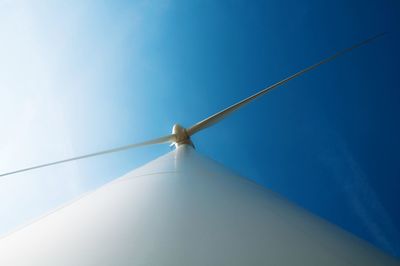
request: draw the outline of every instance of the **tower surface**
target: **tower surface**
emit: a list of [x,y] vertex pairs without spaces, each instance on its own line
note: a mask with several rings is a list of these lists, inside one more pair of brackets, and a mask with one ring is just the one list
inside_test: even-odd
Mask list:
[[213,161],[200,155],[189,145],[180,145],[177,149],[151,162],[49,214],[29,225],[0,239],[0,265],[72,265],[76,266],[101,265],[186,265],[277,265],[281,266],[304,265],[354,265],[399,265],[399,262],[358,238],[292,204],[265,188],[235,174]]

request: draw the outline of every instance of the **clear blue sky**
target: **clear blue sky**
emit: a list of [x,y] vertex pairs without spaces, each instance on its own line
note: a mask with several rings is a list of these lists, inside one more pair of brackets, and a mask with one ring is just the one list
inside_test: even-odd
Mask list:
[[[220,162],[239,173],[277,192],[299,205],[355,234],[394,255],[400,256],[400,154],[400,103],[400,32],[400,5],[398,1],[380,0],[359,1],[349,0],[325,1],[99,1],[90,0],[70,1],[2,1],[0,6],[0,119],[2,126],[0,149],[0,172],[131,143],[168,134],[175,122],[188,126],[253,93],[339,50],[381,32],[389,32],[386,36],[306,75],[289,83],[241,110],[214,127],[195,136],[194,141],[198,151]],[[87,191],[92,189],[170,150],[167,145],[150,147],[0,179],[0,233],[4,233]]]

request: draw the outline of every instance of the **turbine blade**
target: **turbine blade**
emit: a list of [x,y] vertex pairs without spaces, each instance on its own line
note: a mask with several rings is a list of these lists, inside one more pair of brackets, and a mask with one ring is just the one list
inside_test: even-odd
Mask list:
[[276,83],[241,101],[201,121],[191,127],[186,129],[188,135],[191,136],[199,131],[209,127],[223,119],[230,114],[236,110],[252,101],[261,96],[297,77],[335,59],[340,56],[350,51],[366,44],[384,35],[386,33],[382,33],[375,36],[365,40],[352,46],[340,51],[335,54],[304,69]]
[[1,174],[0,173],[0,177],[3,177],[9,175],[15,174],[32,170],[40,168],[42,168],[54,165],[73,161],[102,155],[106,154],[113,153],[129,149],[138,147],[164,143],[173,142],[175,141],[175,136],[176,135],[173,134],[169,135],[154,139],[138,143],[126,145],[111,149],[101,151],[80,156],[65,159],[48,163],[43,164],[30,167],[9,172]]

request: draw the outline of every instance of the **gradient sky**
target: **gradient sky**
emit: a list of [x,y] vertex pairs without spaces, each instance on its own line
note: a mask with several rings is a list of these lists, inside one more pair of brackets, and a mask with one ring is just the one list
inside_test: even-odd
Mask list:
[[[0,122],[0,173],[33,165],[140,141],[170,133],[175,122],[188,126],[329,55],[380,32],[389,32],[385,36],[283,86],[234,114],[219,124],[197,135],[193,139],[198,151],[251,179],[396,256],[400,257],[400,154],[400,82],[399,78],[400,60],[400,3],[394,0],[280,1],[96,1],[92,0],[66,1],[0,1]],[[5,234],[58,206],[119,176],[169,151],[168,145],[148,147],[2,178],[0,182],[0,234]]]

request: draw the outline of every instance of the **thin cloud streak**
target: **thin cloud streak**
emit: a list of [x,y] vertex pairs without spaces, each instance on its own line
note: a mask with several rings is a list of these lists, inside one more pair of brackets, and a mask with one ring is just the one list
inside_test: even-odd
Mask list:
[[343,189],[347,197],[348,202],[365,227],[382,247],[394,254],[400,255],[400,247],[396,240],[398,239],[399,233],[387,211],[378,198],[374,189],[368,182],[367,175],[356,160],[342,138],[336,137],[338,143],[334,146],[321,152],[318,158],[332,171],[332,176],[340,185]]

